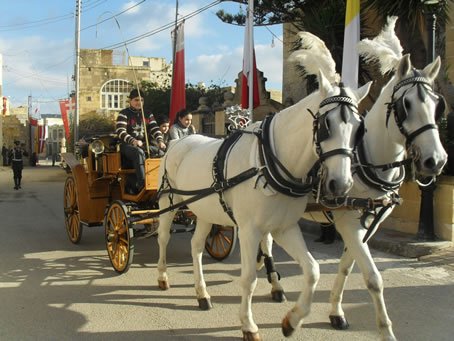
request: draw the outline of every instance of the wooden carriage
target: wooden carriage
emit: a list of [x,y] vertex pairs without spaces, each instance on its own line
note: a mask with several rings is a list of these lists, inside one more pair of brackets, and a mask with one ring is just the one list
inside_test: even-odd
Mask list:
[[[64,203],[65,225],[68,236],[72,243],[77,244],[81,241],[83,228],[104,225],[106,246],[110,261],[114,269],[119,273],[123,273],[127,271],[132,262],[134,253],[133,238],[145,238],[157,235],[156,229],[159,223],[159,209],[157,198],[158,171],[161,159],[157,158],[145,159],[145,186],[138,194],[129,194],[127,186],[131,177],[135,177],[135,169],[122,167],[121,157],[118,147],[118,142],[115,135],[111,134],[89,138],[76,146],[77,154],[67,153],[62,154],[62,164],[68,174],[64,187]],[[217,260],[222,260],[229,256],[233,250],[237,239],[237,232],[235,227],[213,225],[212,230],[207,239],[205,247],[208,253]],[[175,217],[172,232],[192,232],[195,228],[196,217],[188,210],[183,207],[179,209]]]

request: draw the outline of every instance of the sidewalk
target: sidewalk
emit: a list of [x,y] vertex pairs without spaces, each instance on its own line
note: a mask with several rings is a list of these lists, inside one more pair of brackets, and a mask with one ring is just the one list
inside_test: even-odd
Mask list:
[[[452,265],[454,271],[454,243],[449,241],[421,241],[417,240],[415,235],[406,234],[401,232],[384,229],[379,228],[373,237],[368,242],[370,247],[377,250],[409,258],[418,258],[422,260],[433,260],[439,262],[448,262],[442,264],[447,264]],[[313,222],[300,221],[299,224],[303,232],[309,233],[319,237],[320,234],[320,228],[318,224]]]

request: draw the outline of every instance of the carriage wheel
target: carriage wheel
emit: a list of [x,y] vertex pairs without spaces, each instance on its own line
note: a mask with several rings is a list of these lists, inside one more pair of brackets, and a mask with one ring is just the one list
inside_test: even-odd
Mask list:
[[210,254],[210,256],[219,261],[221,261],[230,255],[234,249],[236,244],[237,236],[237,228],[229,226],[224,226],[213,224],[210,232],[206,240],[205,247],[206,251]]
[[121,274],[127,271],[132,262],[134,253],[134,246],[132,242],[133,233],[133,229],[129,227],[127,208],[121,201],[115,201],[110,206],[106,214],[104,223],[106,246],[110,261],[115,271]]
[[82,235],[82,225],[80,222],[80,217],[78,205],[78,201],[76,187],[74,178],[72,176],[68,176],[65,182],[64,189],[64,205],[65,225],[68,237],[72,243],[77,244],[80,242]]

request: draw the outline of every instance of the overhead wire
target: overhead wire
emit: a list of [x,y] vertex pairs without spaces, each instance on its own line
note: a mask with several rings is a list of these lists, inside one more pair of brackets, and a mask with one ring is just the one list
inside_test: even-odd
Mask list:
[[[125,43],[130,44],[134,43],[148,37],[169,29],[173,28],[175,24],[174,21],[157,28],[139,35],[128,39],[124,41],[107,46],[106,46],[101,49],[116,49],[124,46]],[[213,2],[195,11],[194,11],[187,15],[183,16],[177,20],[178,24],[201,13],[218,4],[222,2],[221,0],[217,0]]]

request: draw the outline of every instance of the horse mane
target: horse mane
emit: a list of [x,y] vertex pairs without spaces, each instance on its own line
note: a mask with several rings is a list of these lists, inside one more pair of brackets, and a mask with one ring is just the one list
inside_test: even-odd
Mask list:
[[398,38],[395,33],[395,25],[398,18],[395,15],[387,18],[387,23],[378,36],[371,40],[366,38],[359,42],[357,46],[358,51],[361,56],[364,57],[366,62],[377,62],[379,65],[380,71],[383,75],[387,73],[395,70],[402,56],[403,49]]
[[340,80],[340,76],[335,69],[336,64],[330,52],[323,41],[316,36],[308,32],[299,32],[300,41],[301,47],[290,55],[288,59],[291,62],[298,62],[303,67],[306,74],[311,75],[318,75],[320,70],[321,70],[330,83],[338,83]]

